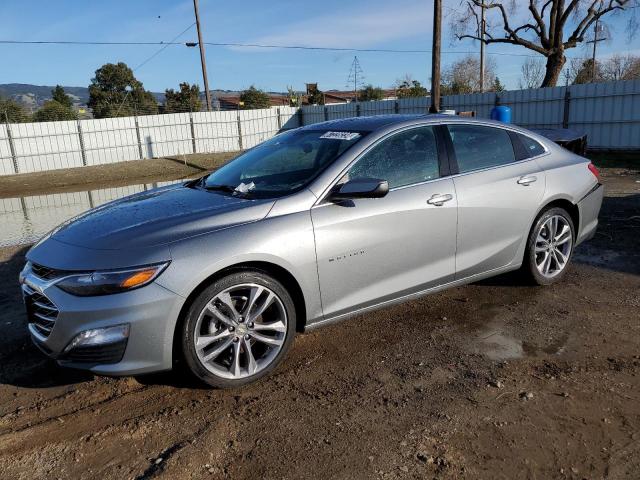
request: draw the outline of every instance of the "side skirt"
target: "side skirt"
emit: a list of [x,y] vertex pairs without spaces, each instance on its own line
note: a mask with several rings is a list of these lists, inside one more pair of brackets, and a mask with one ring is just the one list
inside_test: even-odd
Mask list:
[[471,283],[519,269],[522,263],[512,264],[492,270],[460,279],[444,284],[406,295],[402,295],[396,298],[355,309],[355,310],[330,317],[312,321],[305,326],[305,332],[314,330],[321,327],[342,321],[355,316],[420,298],[430,294],[435,293],[451,288]]

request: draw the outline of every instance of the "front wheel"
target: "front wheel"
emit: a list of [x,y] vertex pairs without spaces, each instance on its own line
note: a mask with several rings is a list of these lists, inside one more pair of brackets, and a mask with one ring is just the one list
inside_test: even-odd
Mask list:
[[549,285],[558,281],[564,276],[573,253],[575,234],[573,222],[567,211],[561,208],[550,208],[539,215],[529,236],[523,264],[523,270],[532,281],[539,285]]
[[296,317],[294,303],[288,292],[277,280],[260,271],[243,271],[220,278],[198,295],[188,311],[182,330],[182,346],[186,362],[197,377],[211,386],[223,388],[240,386],[254,381],[268,374],[281,362],[292,342],[295,332]]

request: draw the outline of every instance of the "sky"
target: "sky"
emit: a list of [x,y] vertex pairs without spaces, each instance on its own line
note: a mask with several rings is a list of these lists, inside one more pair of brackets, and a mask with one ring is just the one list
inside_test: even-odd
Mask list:
[[[199,0],[204,42],[240,43],[386,49],[431,49],[433,2],[428,0],[365,0],[306,2],[299,0],[251,0],[228,2],[217,0]],[[170,41],[194,23],[192,0],[120,0],[98,1],[62,0],[1,0],[0,5],[0,40],[26,40],[148,42]],[[253,86],[270,91],[286,91],[287,85],[303,91],[306,82],[317,82],[322,90],[345,89],[353,57],[357,55],[367,83],[388,88],[407,74],[424,83],[429,82],[431,65],[429,53],[340,52],[207,46],[206,57],[210,88],[236,90]],[[30,83],[40,85],[88,86],[95,70],[105,63],[123,61],[136,70],[135,74],[148,90],[157,91],[178,87],[179,82],[202,83],[198,49],[179,45],[168,46],[149,60],[162,47],[157,45],[134,46],[28,45],[0,44],[0,83]],[[509,88],[517,88],[523,56],[533,53],[523,47],[506,45],[490,45],[487,51],[494,60],[499,79]],[[460,8],[460,0],[444,0],[443,67],[462,57],[464,51],[477,52],[480,46],[471,40],[459,41],[452,38],[447,19],[451,12]],[[602,56],[628,51],[640,54],[640,36],[630,41],[624,33],[624,18],[609,20],[609,30],[616,35],[610,40],[597,45]],[[192,26],[177,41],[197,41],[196,28]],[[585,56],[587,51],[580,47],[567,52],[572,56]]]

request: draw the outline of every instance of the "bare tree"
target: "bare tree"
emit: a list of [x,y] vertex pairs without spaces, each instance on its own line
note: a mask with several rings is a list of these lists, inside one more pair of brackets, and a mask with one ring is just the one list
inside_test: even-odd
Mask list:
[[[452,15],[452,25],[454,34],[459,39],[467,38],[482,41],[486,44],[510,44],[522,46],[546,57],[545,73],[541,87],[555,86],[566,61],[565,51],[575,47],[584,42],[594,22],[604,16],[627,11],[630,17],[627,26],[628,36],[634,36],[639,28],[634,7],[640,5],[640,0],[505,0],[463,0],[467,9]],[[485,9],[487,20],[487,27],[483,41],[479,35],[480,9]]]
[[596,61],[594,69],[593,59],[587,57],[585,58],[572,58],[569,62],[565,69],[565,73],[568,84],[581,84],[602,82],[603,80],[602,70],[600,62]]
[[595,68],[595,79],[593,76],[593,62],[592,58],[574,58],[569,61],[565,69],[565,74],[567,79],[567,83],[576,84],[611,81],[640,79],[640,57],[632,55],[621,55],[617,54],[601,61],[596,61]]
[[616,54],[611,57],[601,62],[601,70],[603,79],[607,81],[640,79],[640,57],[633,55],[622,55]]
[[528,57],[521,67],[522,76],[519,82],[520,89],[531,89],[540,87],[544,78],[545,72],[545,65],[543,59]]
[[[444,95],[466,94],[480,91],[479,60],[476,56],[469,55],[453,63],[445,69],[442,75],[442,90]],[[496,77],[495,72],[495,60],[489,59],[486,63],[484,85],[487,86],[486,90],[490,91],[495,82]]]

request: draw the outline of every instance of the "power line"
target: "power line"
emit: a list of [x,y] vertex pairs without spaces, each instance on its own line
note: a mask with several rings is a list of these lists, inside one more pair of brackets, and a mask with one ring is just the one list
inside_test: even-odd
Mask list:
[[[139,69],[165,50],[168,46],[178,44],[180,44],[175,41],[183,35],[195,25],[195,22],[194,22],[173,38],[170,42],[166,42],[161,48],[152,55],[145,60],[132,70],[135,71]],[[162,43],[164,42],[159,42]]]
[[[366,53],[396,53],[419,54],[431,53],[431,49],[390,49],[372,48],[338,47],[309,46],[295,45],[260,44],[254,43],[223,42],[202,42],[206,45],[220,47],[254,48],[273,49],[287,49],[313,51],[361,52]],[[138,46],[161,45],[165,47],[172,45],[197,45],[197,42],[178,42],[174,41],[168,42],[121,42],[99,41],[35,41],[13,40],[0,40],[0,44],[41,45],[74,45],[125,46]],[[504,56],[527,57],[539,57],[539,54],[514,53],[500,52],[488,52],[489,55]],[[475,52],[468,50],[452,50],[441,52],[444,54],[474,54]]]
[[[427,54],[432,53],[432,49],[393,49],[342,47],[333,47],[290,45],[243,43],[233,42],[203,42],[203,44],[215,47],[227,47],[273,49],[301,50],[310,51],[349,52],[403,54]],[[198,42],[179,42],[175,41],[165,42],[161,41],[151,42],[139,41],[135,42],[87,41],[35,41],[13,40],[0,40],[0,45],[55,45],[90,46],[148,46],[159,45],[163,47],[151,57],[154,57],[170,45],[198,46]],[[525,57],[540,58],[540,54],[497,52],[486,52],[487,55],[514,57]],[[476,55],[477,51],[467,50],[443,50],[441,54],[456,55]],[[568,59],[575,58],[584,58],[581,56],[567,56]],[[178,36],[183,35],[187,30],[193,27],[194,23]]]
[[[133,73],[149,62],[154,58],[164,51],[166,48],[172,44],[175,44],[175,41],[179,38],[194,26],[196,22],[194,22],[177,35],[169,42],[168,42],[141,63],[131,70]],[[131,91],[132,90],[127,90],[125,95],[116,112],[117,117],[122,107],[126,101]]]

